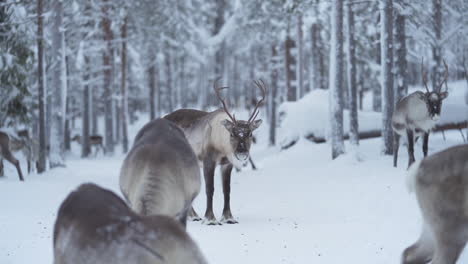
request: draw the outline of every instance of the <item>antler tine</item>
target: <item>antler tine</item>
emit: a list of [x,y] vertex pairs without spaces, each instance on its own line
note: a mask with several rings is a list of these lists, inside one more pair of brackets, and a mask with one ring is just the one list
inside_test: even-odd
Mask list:
[[226,89],[228,88],[227,86],[223,87],[217,87],[217,84],[221,77],[219,77],[214,81],[213,88],[217,97],[221,102],[223,106],[225,112],[230,118],[234,123],[237,123],[236,119],[230,114],[228,109],[227,108],[225,100],[221,97],[220,92],[222,89]]
[[262,91],[262,97],[257,103],[251,116],[248,121],[248,123],[254,121],[257,116],[259,112],[258,108],[264,100],[266,96],[266,86],[263,80],[261,79],[258,80],[260,81],[256,80],[253,81],[256,86]]
[[424,70],[424,57],[422,58],[421,67],[422,78],[423,84],[424,84],[427,91],[429,93],[430,91],[427,84],[427,74]]
[[445,81],[446,84],[448,77],[448,67],[445,60],[443,58],[443,62],[445,69],[444,78],[440,84],[439,83],[438,89],[438,91],[439,93],[442,89],[442,87]]

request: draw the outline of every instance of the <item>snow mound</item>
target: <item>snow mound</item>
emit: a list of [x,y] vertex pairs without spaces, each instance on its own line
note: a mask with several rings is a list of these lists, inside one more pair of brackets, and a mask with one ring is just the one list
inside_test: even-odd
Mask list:
[[[279,106],[280,126],[278,133],[279,137],[279,143],[282,148],[286,148],[292,145],[302,137],[306,137],[310,139],[321,140],[325,140],[328,138],[329,126],[328,99],[329,95],[328,90],[317,89],[312,91],[296,102],[285,102]],[[372,131],[379,131],[381,126],[381,114],[376,112],[368,111],[358,111],[359,131],[371,132]],[[344,134],[347,135],[349,131],[349,110],[344,110]]]

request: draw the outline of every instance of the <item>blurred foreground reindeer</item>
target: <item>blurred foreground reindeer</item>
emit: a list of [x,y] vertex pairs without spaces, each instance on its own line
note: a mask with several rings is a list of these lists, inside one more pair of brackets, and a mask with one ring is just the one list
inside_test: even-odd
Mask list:
[[[224,196],[224,205],[222,222],[233,224],[237,222],[232,215],[230,207],[230,189],[231,173],[234,165],[238,167],[242,166],[248,161],[253,131],[261,125],[262,120],[255,120],[259,113],[258,108],[264,100],[266,95],[266,87],[263,81],[254,81],[254,84],[262,91],[262,98],[257,103],[248,121],[238,120],[231,114],[227,108],[225,100],[220,96],[220,91],[226,87],[217,87],[217,82],[219,79],[214,82],[213,87],[217,97],[221,101],[223,108],[212,112],[208,112],[191,109],[181,109],[171,113],[163,117],[176,123],[182,128],[196,155],[202,164],[204,173],[206,190],[207,202],[204,223],[211,225],[219,224],[216,219],[213,212],[214,176],[215,169],[218,164],[221,164],[222,181]],[[190,216],[195,220],[201,220],[193,209]]]
[[402,264],[422,264],[432,261],[432,264],[455,264],[468,240],[468,145],[456,146],[430,156],[412,165],[409,170],[408,183],[410,190],[414,190],[423,218],[423,226],[419,240],[403,252]]
[[423,135],[423,153],[426,158],[428,151],[428,143],[430,130],[434,128],[440,117],[442,102],[448,95],[448,91],[442,91],[443,84],[447,82],[448,74],[448,67],[444,60],[445,72],[444,78],[440,84],[435,87],[430,91],[427,84],[427,75],[423,67],[423,61],[421,65],[422,77],[426,89],[426,93],[419,91],[410,94],[401,99],[396,105],[396,107],[392,117],[392,127],[394,131],[394,167],[397,166],[399,143],[400,136],[406,136],[407,140],[408,155],[409,159],[408,163],[408,167],[415,161],[414,152],[414,143],[415,137]]
[[95,264],[100,263],[125,264],[129,263],[150,264],[202,264],[207,263],[198,247],[188,234],[180,223],[169,217],[161,215],[143,216],[137,215],[126,205],[124,201],[112,192],[93,184],[83,184],[75,191],[69,194],[60,207],[58,213],[54,228],[53,240],[54,252],[54,264]]

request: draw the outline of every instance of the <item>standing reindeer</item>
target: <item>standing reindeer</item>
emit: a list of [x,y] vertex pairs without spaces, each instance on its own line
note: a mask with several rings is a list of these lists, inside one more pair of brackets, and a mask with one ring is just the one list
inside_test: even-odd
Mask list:
[[[100,135],[90,135],[89,138],[89,143],[91,147],[95,146],[95,154],[96,156],[99,150],[99,149],[104,153],[105,153],[105,149],[103,143],[103,137]],[[71,141],[75,141],[79,144],[81,144],[81,136],[79,135],[75,135],[71,140]]]
[[[164,117],[178,124],[183,130],[203,167],[205,182],[207,201],[204,223],[211,225],[219,224],[216,219],[213,212],[214,174],[217,164],[221,165],[221,169],[224,198],[224,203],[223,216],[221,222],[232,224],[237,223],[232,215],[230,207],[230,189],[231,173],[234,165],[239,167],[248,161],[253,131],[261,125],[262,120],[255,120],[259,112],[258,108],[265,98],[266,94],[266,88],[263,81],[254,81],[254,84],[262,91],[262,99],[258,101],[251,116],[247,121],[241,120],[236,120],[227,108],[225,100],[221,98],[220,91],[226,87],[217,87],[217,82],[219,79],[214,82],[213,87],[216,95],[223,105],[223,109],[219,109],[212,112],[208,112],[190,109],[181,109],[171,113]],[[192,207],[191,216],[194,220],[200,220]]]
[[448,91],[442,91],[443,84],[446,83],[448,76],[448,67],[444,59],[445,73],[444,78],[440,84],[435,87],[430,91],[427,84],[427,75],[423,68],[423,62],[421,67],[422,71],[422,78],[426,89],[426,93],[419,91],[410,94],[401,99],[396,105],[396,107],[392,117],[392,126],[394,133],[394,167],[397,166],[399,143],[399,138],[406,135],[409,160],[408,167],[415,161],[414,152],[414,138],[423,135],[423,148],[424,157],[426,157],[428,152],[428,143],[430,130],[434,128],[440,117],[442,102],[448,95]]
[[7,133],[0,131],[0,173],[4,174],[3,173],[3,158],[5,159],[15,166],[17,170],[19,178],[20,181],[24,181],[23,175],[21,170],[19,161],[13,156],[11,146],[11,141],[9,136]]
[[402,257],[402,264],[418,264],[429,263],[432,259],[432,264],[455,264],[468,240],[468,175],[468,144],[453,147],[430,156],[413,164],[410,168],[408,176],[408,183],[410,190],[414,190],[423,218],[423,228],[419,240],[414,244],[404,250]]
[[135,139],[134,144],[125,159],[120,174],[120,187],[122,192],[132,208],[138,213],[145,215],[151,215],[158,214],[178,218],[185,226],[187,217],[193,201],[199,192],[201,183],[200,171],[196,157],[183,132],[177,125],[165,119],[156,119],[145,125],[138,133]]
[[94,264],[101,263],[124,264],[130,263],[147,264],[203,264],[207,263],[196,243],[191,238],[180,223],[169,217],[161,215],[147,216],[141,216],[136,214],[126,205],[124,201],[112,192],[93,184],[83,184],[77,190],[70,193],[61,205],[58,212],[53,234],[54,264]]

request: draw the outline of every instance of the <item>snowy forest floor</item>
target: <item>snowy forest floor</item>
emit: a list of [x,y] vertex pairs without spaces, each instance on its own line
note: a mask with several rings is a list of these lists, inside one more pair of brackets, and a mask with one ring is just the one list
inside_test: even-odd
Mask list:
[[[330,146],[326,144],[316,144],[303,140],[290,149],[283,151],[260,144],[253,146],[252,155],[260,169],[256,171],[246,169],[240,172],[233,171],[231,200],[233,214],[240,221],[237,225],[206,226],[198,222],[190,222],[188,226],[189,231],[211,263],[312,263],[335,264],[352,263],[373,264],[398,263],[402,250],[416,240],[419,234],[421,218],[413,195],[408,193],[405,184],[407,158],[405,146],[400,148],[400,166],[396,169],[392,167],[392,157],[380,155],[381,138],[362,141],[357,155],[351,151],[334,161],[330,161]],[[58,207],[68,193],[84,182],[93,182],[120,193],[118,185],[118,175],[124,155],[120,154],[112,157],[99,156],[95,159],[79,159],[79,145],[74,145],[65,168],[54,169],[42,175],[30,174],[25,177],[26,182],[19,182],[14,168],[6,163],[6,177],[0,179],[0,264],[52,263],[52,231]],[[443,140],[441,132],[431,135],[429,147],[431,153],[463,142],[459,131],[446,132],[447,141]],[[215,178],[215,214],[220,219],[222,208],[222,193],[219,176]],[[194,207],[201,216],[205,212],[205,195],[203,187]],[[416,146],[417,160],[422,157],[420,140]]]

